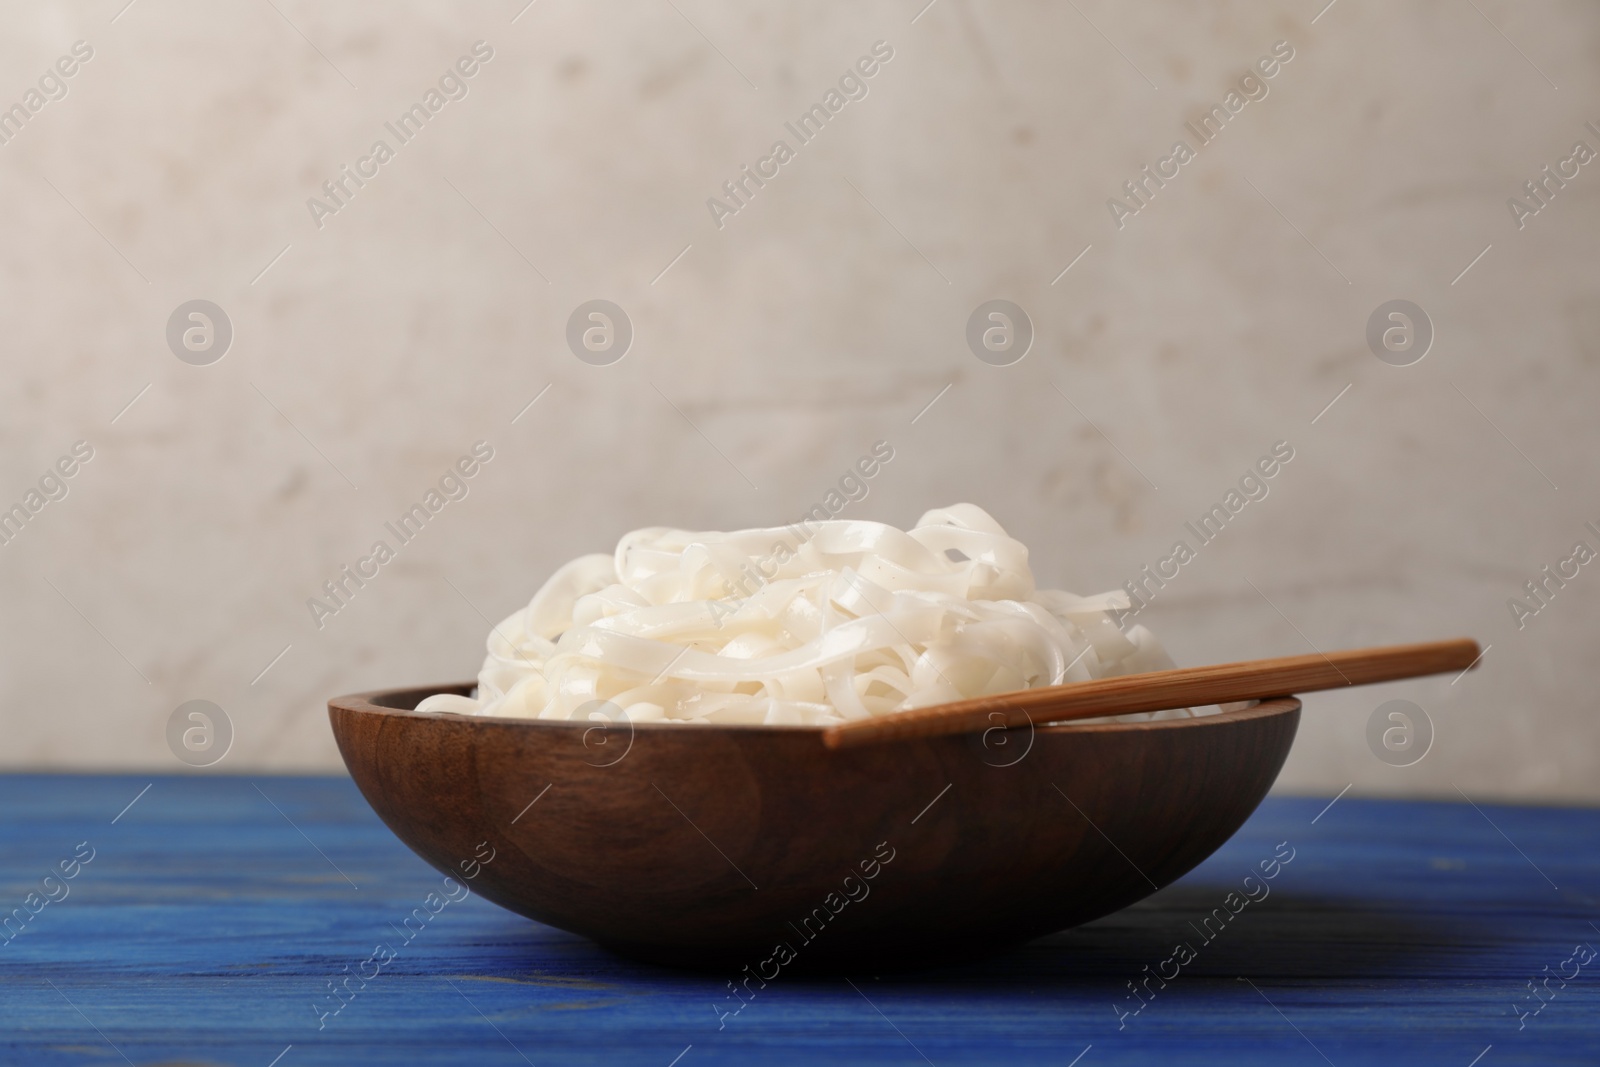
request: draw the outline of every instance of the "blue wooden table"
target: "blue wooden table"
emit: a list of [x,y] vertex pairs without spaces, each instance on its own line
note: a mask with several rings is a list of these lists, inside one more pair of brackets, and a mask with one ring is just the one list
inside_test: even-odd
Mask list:
[[[1033,1064],[1088,1067],[1127,1064],[1600,1064],[1600,915],[1600,810],[1273,797],[1223,850],[1176,885],[1121,913],[972,966],[908,975],[780,980],[731,1015],[726,976],[677,973],[620,960],[576,937],[523,920],[474,896],[444,905],[426,923],[400,928],[442,880],[393,838],[344,778],[0,776],[0,983],[0,1061],[9,1064],[220,1064],[291,1067],[319,1064],[614,1064],[693,1067],[716,1063]],[[334,1001],[329,983],[372,970],[376,944],[401,946],[378,974]],[[1293,853],[1269,883],[1243,881],[1263,861]]]

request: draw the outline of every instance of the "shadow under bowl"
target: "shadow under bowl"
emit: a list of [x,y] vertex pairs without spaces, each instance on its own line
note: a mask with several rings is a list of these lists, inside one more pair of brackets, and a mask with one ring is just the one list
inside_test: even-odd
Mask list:
[[467,684],[360,693],[331,700],[329,719],[344,761],[365,798],[394,833],[427,862],[515,913],[586,937],[623,955],[680,967],[743,966],[770,979],[773,969],[896,969],[966,960],[1106,915],[1169,885],[1220,847],[1253,812],[1277,776],[1296,734],[1301,704],[1290,696],[1203,718],[1047,726],[829,750],[818,727],[587,723],[417,713],[411,709],[427,694],[470,692]]

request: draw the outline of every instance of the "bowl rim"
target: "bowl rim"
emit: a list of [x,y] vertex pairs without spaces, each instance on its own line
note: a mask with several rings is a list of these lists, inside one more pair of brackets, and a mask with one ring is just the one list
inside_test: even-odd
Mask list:
[[[469,715],[455,712],[422,712],[379,704],[379,698],[417,695],[418,700],[427,695],[451,693],[463,696],[477,684],[475,680],[432,686],[403,686],[364,691],[331,698],[328,703],[329,710],[403,718],[444,721],[515,728],[560,730],[593,729],[597,724],[591,721]],[[1303,707],[1298,696],[1287,694],[1250,702],[1248,706],[1202,716],[1131,722],[1063,722],[1034,724],[1033,730],[1044,733],[1081,733],[1138,732],[1162,729],[1197,728],[1229,724],[1297,712]],[[807,734],[820,738],[829,725],[773,724],[737,724],[631,721],[627,723],[635,732],[680,734],[687,728],[763,736]]]

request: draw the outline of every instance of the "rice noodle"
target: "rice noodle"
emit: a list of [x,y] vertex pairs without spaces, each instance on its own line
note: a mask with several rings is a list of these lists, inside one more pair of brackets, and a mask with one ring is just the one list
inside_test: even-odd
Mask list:
[[584,555],[557,570],[527,604],[491,630],[475,697],[443,694],[427,697],[417,710],[543,719],[592,719],[599,700],[630,721],[788,725],[835,723],[1000,692],[1168,668],[1173,662],[1142,624],[1119,630],[1110,612],[1130,606],[1123,590],[1089,596],[1035,588],[1026,549],[974,504],[929,510],[908,532],[867,520],[830,520],[777,528],[698,533],[654,526],[625,535],[612,555]]

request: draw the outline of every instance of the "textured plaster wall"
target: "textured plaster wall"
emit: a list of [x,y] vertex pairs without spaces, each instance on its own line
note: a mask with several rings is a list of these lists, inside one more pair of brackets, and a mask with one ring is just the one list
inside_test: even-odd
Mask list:
[[[336,692],[470,676],[488,626],[525,600],[553,566],[643,524],[723,528],[794,519],[879,438],[896,454],[850,514],[908,525],[927,506],[979,502],[1030,545],[1041,581],[1084,592],[1117,586],[1154,562],[1278,440],[1292,444],[1294,460],[1159,594],[1143,617],[1183,664],[1463,634],[1493,646],[1474,674],[1312,697],[1280,789],[1600,799],[1595,650],[1600,631],[1600,565],[1585,567],[1519,629],[1506,602],[1600,523],[1598,165],[1585,166],[1519,227],[1506,202],[1580,140],[1600,150],[1600,11],[1588,4],[1442,0],[1169,4],[936,1],[810,4],[553,0],[434,4],[102,0],[5,6],[0,15],[0,106],[20,101],[80,39],[94,54],[0,149],[0,504],[16,503],[80,439],[95,455],[0,552],[0,762],[9,767],[180,769],[164,734],[174,707],[200,697],[224,707],[237,734],[221,771],[337,768],[322,703]],[[305,603],[481,439],[495,458],[346,608],[317,628]],[[1295,52],[1256,99],[1118,229],[1107,204],[1281,40]],[[969,313],[993,297],[1024,307],[1037,335],[1025,360],[1004,368],[979,362],[963,339]],[[580,363],[564,341],[572,309],[598,297],[624,307],[636,333],[628,355],[609,367]],[[1436,334],[1426,359],[1402,368],[1379,362],[1364,337],[1374,308],[1399,297],[1422,306]],[[1372,709],[1398,697],[1423,707],[1436,735],[1423,761],[1400,769],[1377,759],[1365,738]],[[216,302],[235,330],[225,358],[204,367],[176,359],[164,336],[173,309],[194,298]],[[784,130],[880,40],[894,55],[808,145]],[[384,130],[481,39],[494,54],[408,145]],[[705,201],[781,138],[795,156],[719,229]],[[397,151],[337,213],[314,221],[306,200],[384,137]]]

